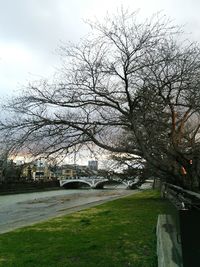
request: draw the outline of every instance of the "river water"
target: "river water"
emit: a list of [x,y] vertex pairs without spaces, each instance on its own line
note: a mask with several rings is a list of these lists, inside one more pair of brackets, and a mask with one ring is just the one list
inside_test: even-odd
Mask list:
[[57,190],[45,192],[28,193],[20,194],[8,195],[0,196],[0,233],[4,233],[23,226],[30,225],[34,223],[46,220],[50,218],[62,215],[67,214],[89,207],[103,203],[107,201],[111,200],[131,194],[138,192],[138,190],[130,191],[132,190],[126,190],[122,188],[114,189],[94,190],[90,189],[82,190]]

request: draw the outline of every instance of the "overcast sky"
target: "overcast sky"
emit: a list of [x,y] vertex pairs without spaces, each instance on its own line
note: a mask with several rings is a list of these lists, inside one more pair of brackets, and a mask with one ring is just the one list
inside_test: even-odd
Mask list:
[[59,65],[59,58],[56,51],[61,41],[71,41],[76,42],[88,32],[90,28],[82,21],[96,17],[100,19],[104,17],[107,11],[112,13],[123,4],[123,7],[132,10],[141,9],[141,16],[149,16],[158,11],[162,10],[164,14],[175,20],[175,24],[184,24],[188,33],[191,33],[191,39],[200,41],[200,0],[103,0],[9,0],[0,0],[0,96],[9,95],[18,90],[29,81],[51,76]]

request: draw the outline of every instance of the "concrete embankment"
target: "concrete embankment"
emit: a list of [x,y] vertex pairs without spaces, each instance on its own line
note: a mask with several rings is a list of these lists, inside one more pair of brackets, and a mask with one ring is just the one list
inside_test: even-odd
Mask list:
[[16,194],[32,192],[37,192],[53,190],[57,190],[61,189],[60,186],[59,181],[27,181],[23,182],[15,182],[9,183],[1,182],[0,185],[0,195]]

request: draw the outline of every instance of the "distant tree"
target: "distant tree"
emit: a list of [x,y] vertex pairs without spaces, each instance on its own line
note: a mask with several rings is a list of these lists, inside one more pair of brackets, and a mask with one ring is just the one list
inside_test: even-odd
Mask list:
[[108,151],[124,154],[136,155],[144,160],[163,180],[177,184],[193,190],[198,190],[200,182],[200,144],[199,139],[200,119],[200,55],[199,46],[182,39],[179,28],[173,27],[165,17],[155,16],[142,22],[138,18],[136,13],[130,13],[122,10],[120,14],[106,19],[103,24],[99,22],[91,23],[93,31],[90,37],[84,40],[78,45],[65,45],[60,48],[64,66],[54,82],[42,81],[30,84],[21,96],[15,98],[5,107],[12,113],[8,118],[1,122],[1,129],[5,137],[4,141],[15,151],[19,149],[27,149],[37,154],[52,154],[61,153],[75,146],[86,144],[94,144]]
[[27,175],[26,179],[28,180],[32,180],[33,179],[32,174],[31,166],[29,165],[27,168]]
[[5,179],[2,179],[6,182],[13,182],[20,181],[21,178],[22,166],[16,166],[16,164],[11,160],[7,160],[7,161],[3,163],[2,170],[2,177]]
[[1,146],[0,164],[0,180],[6,182],[13,182],[18,181],[21,179],[21,175],[23,166],[21,165],[17,166],[13,161],[14,160],[9,159],[9,150],[7,149],[3,149]]

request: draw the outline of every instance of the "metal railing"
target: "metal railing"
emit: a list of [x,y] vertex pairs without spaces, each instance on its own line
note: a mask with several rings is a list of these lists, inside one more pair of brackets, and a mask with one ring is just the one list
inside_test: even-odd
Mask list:
[[200,194],[187,190],[184,189],[175,185],[170,184],[166,183],[163,183],[162,188],[162,195],[167,198],[175,205],[178,210],[185,210],[185,209],[189,210],[193,209],[198,210],[200,211]]
[[180,233],[181,244],[182,248],[183,264],[184,267],[200,267],[200,194],[187,190],[183,189],[180,187],[170,184],[166,183],[162,185],[162,193],[163,197],[167,198],[175,205],[176,209],[175,221],[178,221],[178,225],[176,222],[177,232],[177,237]]

